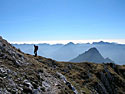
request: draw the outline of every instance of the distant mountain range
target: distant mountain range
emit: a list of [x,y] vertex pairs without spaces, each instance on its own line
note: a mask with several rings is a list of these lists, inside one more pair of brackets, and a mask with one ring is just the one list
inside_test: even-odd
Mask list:
[[[112,43],[100,41],[101,42],[93,42],[92,44],[88,43],[84,43],[80,44],[82,43],[75,44],[71,42],[68,43],[64,45],[65,44],[56,44],[52,45],[48,44],[38,44],[39,47],[38,54],[39,55],[49,58],[51,58],[58,61],[69,61],[74,58],[75,58],[79,55],[83,53],[93,47],[96,47],[101,54],[102,54],[104,58],[108,57],[112,60],[117,64],[125,64],[125,45],[123,44]],[[33,49],[34,51],[33,45],[35,44],[13,44],[15,47],[20,49],[24,52],[26,53],[33,54]]]
[[75,58],[69,61],[72,62],[79,62],[77,63],[82,62],[88,62],[101,63],[111,63],[112,62],[113,64],[113,61],[108,58],[104,58],[100,53],[94,46],[93,48],[91,48],[87,51],[85,53],[81,54]]

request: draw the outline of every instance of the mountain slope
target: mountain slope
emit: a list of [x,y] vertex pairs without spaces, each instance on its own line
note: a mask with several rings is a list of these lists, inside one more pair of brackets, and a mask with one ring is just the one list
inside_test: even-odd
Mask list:
[[34,56],[28,55],[25,54],[21,52],[12,46],[8,42],[4,40],[0,37],[0,94],[68,94],[66,93],[71,94],[69,93],[73,94],[73,91],[68,88],[65,84],[57,75],[53,75],[54,71],[50,68],[34,59]]
[[99,52],[96,48],[92,48],[90,49],[84,53],[75,58],[69,61],[74,62],[87,62],[85,61],[89,62],[102,63],[108,63],[113,62],[108,58],[104,59],[104,58]]
[[31,55],[23,53],[18,49],[17,49],[9,44],[8,42],[4,40],[0,37],[0,94],[124,94],[125,92],[125,88],[124,90],[125,84],[125,66],[116,65],[112,63],[106,64],[97,64],[85,62],[86,63],[78,63],[62,62],[58,62],[48,58],[40,57],[42,56],[35,57]]
[[55,61],[51,59],[47,59],[39,57],[38,57],[35,59],[44,64],[45,64],[55,70],[64,75],[68,80],[76,89],[79,93],[77,94],[124,94],[125,92],[125,88],[124,90],[125,84],[125,65],[121,66],[113,64],[113,63],[101,64],[87,63],[89,62],[79,63],[59,62],[55,62]]

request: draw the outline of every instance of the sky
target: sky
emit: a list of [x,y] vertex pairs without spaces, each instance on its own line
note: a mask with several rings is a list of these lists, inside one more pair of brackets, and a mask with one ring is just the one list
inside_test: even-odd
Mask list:
[[34,43],[41,42],[52,42],[56,43],[57,42],[61,42],[65,43],[69,41],[80,42],[87,42],[103,40],[105,41],[123,43],[125,44],[125,0],[0,0],[0,36],[1,36],[7,40],[12,43],[29,43],[36,42]]

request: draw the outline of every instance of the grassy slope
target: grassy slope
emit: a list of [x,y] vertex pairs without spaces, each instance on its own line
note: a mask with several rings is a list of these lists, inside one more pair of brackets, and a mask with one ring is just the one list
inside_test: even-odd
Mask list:
[[[63,62],[58,62],[51,59],[47,59],[39,56],[40,57],[36,57],[35,59],[44,64],[50,67],[55,71],[58,71],[66,76],[69,81],[75,86],[80,93],[91,94],[89,93],[95,92],[95,93],[98,91],[93,90],[98,86],[99,83],[103,83],[104,86],[107,90],[109,92],[106,86],[104,81],[102,81],[101,76],[101,74],[105,74],[104,75],[108,81],[113,92],[115,93],[114,87],[116,89],[117,87],[117,93],[120,94],[120,93],[123,94],[125,93],[124,85],[125,87],[125,65],[121,66],[116,64],[114,68],[112,63],[106,64],[97,64],[85,62],[83,63],[79,63]],[[102,94],[101,93],[99,90],[98,93]],[[111,77],[111,78],[108,77],[112,76]]]

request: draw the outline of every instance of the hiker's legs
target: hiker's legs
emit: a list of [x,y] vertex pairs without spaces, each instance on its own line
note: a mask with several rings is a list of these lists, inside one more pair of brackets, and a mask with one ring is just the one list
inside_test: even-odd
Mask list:
[[36,58],[37,54],[37,50],[36,52],[34,52]]

